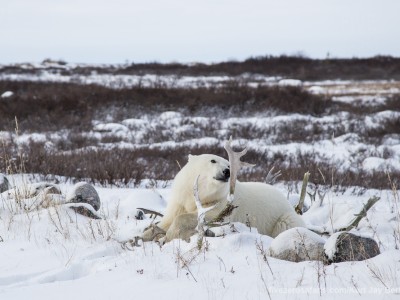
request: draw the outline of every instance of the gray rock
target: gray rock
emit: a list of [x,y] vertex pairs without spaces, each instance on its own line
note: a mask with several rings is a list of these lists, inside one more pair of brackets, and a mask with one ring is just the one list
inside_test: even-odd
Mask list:
[[4,174],[0,173],[0,193],[1,193],[10,189],[10,185],[8,180],[6,176]]
[[136,220],[144,220],[146,218],[145,214],[142,210],[138,209],[137,210],[134,217],[135,217]]
[[90,218],[93,219],[101,219],[101,215],[100,217],[96,212],[96,211],[88,209],[88,208],[82,205],[83,206],[70,206],[69,208],[73,210],[77,213]]
[[334,263],[350,261],[360,261],[371,258],[375,256],[380,254],[379,247],[377,243],[374,239],[366,237],[362,237],[351,233],[345,232],[340,232],[331,236],[327,241],[324,248],[327,263]]
[[321,261],[324,257],[324,246],[325,240],[317,234],[305,228],[297,227],[285,231],[280,234],[271,242],[269,250],[269,256],[283,260],[295,262],[318,260]]
[[44,182],[38,182],[40,183],[36,183],[28,185],[27,190],[26,192],[28,197],[33,197],[37,196],[42,193],[43,194],[61,194],[61,191],[58,185],[52,183]]
[[101,204],[99,196],[97,192],[93,186],[85,182],[80,182],[76,184],[75,185],[68,195],[67,194],[66,201],[68,203],[86,203],[90,204],[97,212],[100,208]]

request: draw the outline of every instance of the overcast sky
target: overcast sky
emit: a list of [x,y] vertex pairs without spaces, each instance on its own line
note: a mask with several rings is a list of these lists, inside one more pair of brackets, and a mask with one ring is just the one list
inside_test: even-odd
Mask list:
[[214,62],[234,59],[240,60],[253,56],[265,55],[296,54],[301,53],[309,57],[324,58],[329,53],[331,57],[366,57],[380,54],[385,55],[400,56],[400,0],[209,0],[166,0],[162,1],[147,0],[0,0],[0,63],[23,62],[39,62],[46,58],[61,59],[71,62],[100,63],[147,62],[153,61],[166,62]]

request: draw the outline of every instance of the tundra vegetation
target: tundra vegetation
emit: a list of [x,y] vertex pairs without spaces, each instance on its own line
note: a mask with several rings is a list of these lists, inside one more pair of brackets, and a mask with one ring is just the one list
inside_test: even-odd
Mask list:
[[[144,286],[146,291],[135,290],[138,297],[159,297],[160,290],[168,297],[229,298],[274,298],[278,294],[300,293],[318,297],[329,293],[366,294],[399,294],[400,211],[398,186],[400,175],[400,58],[378,57],[366,59],[313,59],[283,56],[279,57],[254,57],[242,62],[226,62],[210,65],[159,64],[155,63],[94,66],[47,60],[39,64],[19,64],[0,66],[0,174],[1,194],[0,209],[0,256],[9,258],[0,262],[0,298],[13,299],[47,295],[55,297],[126,297],[132,286]],[[324,246],[330,265],[320,261],[294,263],[281,261],[271,257],[271,250],[280,250],[283,242],[257,233],[249,223],[223,224],[214,229],[219,238],[208,238],[207,231],[211,225],[203,222],[201,205],[196,220],[200,234],[188,243],[175,240],[161,247],[153,241],[144,243],[132,237],[141,235],[145,228],[157,222],[164,211],[171,181],[186,162],[188,154],[212,153],[227,158],[223,142],[233,136],[231,152],[247,148],[244,160],[256,166],[241,169],[237,177],[242,181],[274,181],[303,216],[308,228],[319,234],[325,242],[327,235],[337,238]],[[336,254],[335,250],[353,242],[353,236],[339,236],[341,230],[374,238],[376,244],[356,243],[382,254],[362,262],[336,263],[346,257],[354,257],[353,253]],[[66,193],[80,186],[82,180],[94,186],[101,202],[99,210],[67,201]],[[299,235],[300,246],[306,257],[320,255],[322,242],[313,248],[308,243],[317,239],[296,230],[291,236]],[[77,289],[75,283],[84,281],[88,289]],[[79,213],[83,206],[87,215]],[[16,269],[15,261],[23,261]],[[115,280],[120,287],[113,289]],[[58,293],[51,293],[55,285]]]

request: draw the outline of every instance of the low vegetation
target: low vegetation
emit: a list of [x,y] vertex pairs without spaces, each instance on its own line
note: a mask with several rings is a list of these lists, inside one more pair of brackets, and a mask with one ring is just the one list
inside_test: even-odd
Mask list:
[[[104,74],[122,74],[135,75],[154,74],[158,75],[193,76],[223,75],[234,76],[247,73],[298,79],[303,80],[334,80],[338,79],[347,80],[400,80],[400,58],[388,56],[378,56],[370,58],[362,58],[340,59],[327,57],[326,59],[312,59],[301,56],[283,56],[266,56],[252,57],[243,61],[229,61],[212,64],[195,63],[190,65],[177,63],[162,64],[157,62],[149,63],[129,63],[120,67],[116,66],[91,66],[79,65],[71,69],[65,68],[66,61],[54,61],[50,59],[43,61],[43,65],[52,66],[52,70],[56,73],[60,73],[64,75],[71,75],[75,74],[88,75],[93,73]],[[30,65],[29,68],[21,68],[13,65],[11,66],[0,66],[0,72],[7,73],[31,73],[35,74],[40,73],[41,68]]]
[[[396,93],[373,105],[363,105],[359,102],[341,101],[327,94],[313,94],[300,86],[250,86],[242,82],[234,80],[221,84],[191,87],[168,87],[156,83],[149,87],[139,85],[114,89],[92,84],[1,80],[0,91],[14,91],[11,99],[0,99],[0,129],[1,145],[0,172],[6,172],[12,164],[19,165],[23,159],[26,173],[54,174],[79,180],[84,179],[103,184],[136,185],[149,178],[152,182],[171,180],[185,161],[188,153],[213,153],[224,156],[221,144],[214,142],[203,144],[183,142],[208,137],[222,141],[232,135],[236,141],[267,141],[275,146],[290,143],[314,143],[354,133],[359,141],[369,145],[380,146],[385,139],[400,135],[400,119],[394,114],[381,120],[376,126],[366,126],[366,117],[382,112],[400,112],[400,95]],[[297,78],[305,80],[340,79],[400,79],[400,59],[388,57],[378,57],[367,59],[336,59],[314,60],[301,57],[281,57],[251,58],[242,62],[226,62],[212,65],[150,64],[132,64],[119,67],[81,67],[63,69],[65,62],[57,62],[61,71],[83,74],[94,72],[116,74],[139,74],[212,75],[221,74],[236,75],[248,72]],[[242,178],[246,180],[263,180],[271,167],[282,170],[281,179],[287,181],[301,180],[306,171],[311,171],[312,181],[319,184],[354,185],[372,188],[387,188],[387,175],[383,172],[365,172],[361,168],[344,170],[331,161],[318,159],[316,155],[299,151],[292,156],[280,150],[271,154],[264,148],[256,150],[253,146],[245,159],[256,164],[256,168],[244,170]],[[145,117],[151,121],[141,132],[131,128],[129,133],[99,133],[94,130],[95,123],[119,123],[126,119]],[[233,122],[226,128],[225,120],[238,118],[255,117],[295,116],[268,126],[252,122]],[[161,113],[168,111],[179,112],[183,117],[179,126],[172,128],[158,119]],[[25,69],[14,66],[2,66],[0,72],[35,72],[35,68]],[[327,125],[324,120],[336,115],[346,116],[346,125],[341,117]],[[378,157],[388,158],[392,156],[390,149],[383,149]],[[206,122],[194,122],[193,117],[208,117]],[[178,143],[173,148],[162,146],[166,141]],[[34,139],[33,133],[41,134],[46,138]],[[19,132],[15,134],[15,120],[18,120]],[[18,139],[18,135],[28,137],[22,142]],[[399,178],[400,174],[396,173],[391,178]]]

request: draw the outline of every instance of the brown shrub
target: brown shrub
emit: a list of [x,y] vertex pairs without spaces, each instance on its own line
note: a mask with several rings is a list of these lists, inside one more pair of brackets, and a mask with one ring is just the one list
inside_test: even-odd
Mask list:
[[[172,149],[151,149],[147,148],[135,149],[121,149],[117,148],[98,150],[89,149],[62,153],[50,153],[44,150],[44,144],[32,142],[23,149],[24,168],[26,172],[40,174],[45,178],[49,175],[60,175],[76,181],[84,180],[105,185],[113,184],[119,186],[127,186],[138,185],[144,180],[148,179],[155,182],[172,180],[178,172],[180,167],[186,164],[188,154],[194,154],[211,153],[225,157],[225,150],[218,145],[187,147],[179,147]],[[266,153],[250,150],[246,155],[246,161],[256,164],[255,168],[245,168],[238,178],[243,181],[265,181],[268,172],[273,165],[276,170],[282,170],[282,175],[279,179],[287,182],[300,181],[308,170],[311,174],[310,181],[317,185],[330,186],[337,190],[347,186],[358,186],[364,188],[370,188],[385,189],[390,188],[386,173],[378,172],[370,174],[360,170],[356,173],[349,171],[340,174],[335,166],[321,162],[316,162],[314,154],[304,154],[298,153],[297,157],[289,158],[284,154],[276,153],[272,158]],[[16,155],[15,149],[7,149],[7,157],[11,157],[15,167],[21,165],[20,156]],[[5,161],[0,159],[0,169],[5,170]],[[393,179],[400,178],[400,172],[391,175]]]
[[63,129],[70,129],[79,131],[91,129],[93,119],[103,119],[107,116],[117,117],[120,119],[140,116],[145,113],[151,114],[167,110],[185,111],[191,114],[204,114],[216,116],[234,114],[247,115],[275,110],[285,113],[295,112],[319,115],[325,112],[330,106],[330,101],[320,96],[312,95],[297,87],[261,87],[253,89],[239,83],[234,82],[222,87],[184,88],[170,88],[158,87],[144,88],[140,87],[126,88],[116,90],[94,85],[83,85],[67,83],[49,83],[0,81],[0,90],[11,90],[16,92],[11,101],[3,101],[0,107],[0,127],[10,131],[14,129],[16,116],[19,121],[20,127],[27,131],[53,131]]

